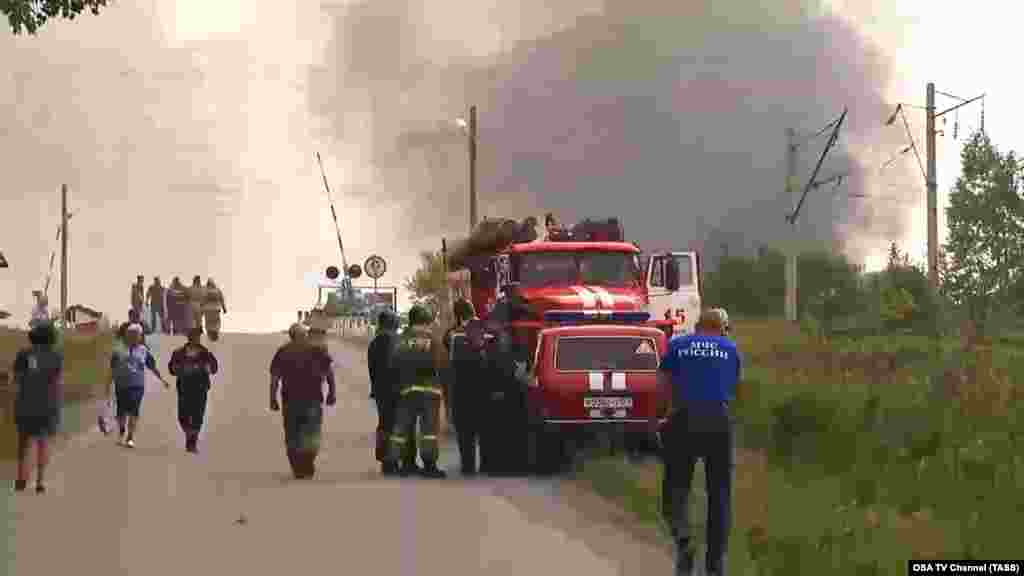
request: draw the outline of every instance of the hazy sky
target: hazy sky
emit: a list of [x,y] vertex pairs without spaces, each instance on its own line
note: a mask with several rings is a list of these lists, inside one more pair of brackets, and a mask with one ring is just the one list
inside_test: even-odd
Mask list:
[[[854,252],[876,265],[888,240],[902,240],[919,259],[924,255],[923,183],[910,153],[885,172],[876,169],[906,142],[898,127],[880,127],[892,103],[924,104],[926,81],[963,98],[986,92],[986,127],[999,146],[1023,150],[1015,77],[993,63],[1022,9],[994,0],[947,11],[924,1],[832,3],[836,13],[807,8],[813,3],[777,0],[753,11],[737,0],[665,15],[658,1],[474,2],[472,10],[440,0],[262,3],[155,0],[118,2],[99,15],[48,24],[36,38],[0,33],[0,142],[4,176],[0,202],[0,247],[12,267],[0,272],[0,307],[13,312],[12,323],[26,321],[33,291],[43,283],[60,213],[60,183],[70,185],[70,299],[123,319],[133,276],[214,276],[226,292],[229,330],[278,330],[314,301],[313,277],[340,259],[313,152],[320,151],[333,189],[350,262],[377,252],[390,262],[383,283],[399,283],[415,266],[417,252],[465,230],[465,148],[451,122],[471,101],[481,106],[480,196],[484,212],[522,216],[543,205],[575,218],[622,209],[628,233],[647,244],[686,242],[717,226],[748,231],[748,241],[771,240],[771,226],[750,235],[750,225],[778,206],[783,125],[796,124],[813,131],[850,104],[850,127],[828,169],[853,169],[855,188],[880,199],[854,202],[815,199],[808,207],[819,236],[835,228]],[[515,47],[575,26],[604,39],[593,51],[545,45],[528,52]],[[951,115],[938,147],[940,200],[956,178],[959,149]],[[980,107],[972,104],[959,113],[960,142],[978,123]],[[908,118],[923,155],[924,112],[908,108]],[[59,306],[59,277],[50,286],[50,302]]]

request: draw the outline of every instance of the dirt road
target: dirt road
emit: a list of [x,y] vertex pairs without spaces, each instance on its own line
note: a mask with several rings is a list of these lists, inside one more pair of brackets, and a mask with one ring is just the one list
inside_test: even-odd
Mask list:
[[[22,576],[99,573],[156,576],[165,574],[280,575],[310,570],[318,573],[400,575],[556,575],[671,574],[671,559],[665,550],[620,528],[621,515],[610,506],[572,490],[564,482],[520,479],[460,479],[454,471],[457,454],[449,442],[441,462],[450,472],[449,480],[380,479],[371,453],[375,411],[370,402],[363,350],[331,341],[339,383],[338,404],[325,416],[325,433],[317,480],[301,482],[289,479],[279,415],[268,412],[268,362],[274,350],[286,337],[228,334],[212,346],[223,368],[211,392],[207,426],[200,455],[186,454],[175,418],[175,394],[152,379],[143,406],[143,418],[134,451],[115,446],[114,439],[94,431],[80,438],[54,459],[48,495],[19,494],[10,505],[13,563],[7,573]],[[160,360],[163,371],[171,349],[183,339],[163,337]]]

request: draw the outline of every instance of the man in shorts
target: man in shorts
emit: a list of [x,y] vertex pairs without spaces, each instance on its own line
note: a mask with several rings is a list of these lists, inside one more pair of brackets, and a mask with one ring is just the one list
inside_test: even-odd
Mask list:
[[152,353],[142,342],[143,327],[137,323],[131,323],[126,330],[125,351],[112,355],[111,366],[115,381],[116,413],[119,429],[119,445],[131,448],[135,447],[134,439],[145,389],[145,370],[148,369],[164,383],[165,388],[169,388],[169,384],[162,376]]
[[29,334],[31,346],[17,353],[13,369],[17,390],[15,404],[15,420],[17,431],[17,477],[14,489],[19,492],[26,490],[29,475],[28,454],[31,441],[35,439],[37,463],[36,493],[45,492],[45,471],[49,458],[49,438],[56,434],[59,425],[63,393],[63,355],[54,349],[57,338],[56,330],[50,322],[41,322],[34,325]]
[[[323,417],[323,403],[333,407],[336,402],[336,388],[333,367],[333,360],[326,349],[309,343],[306,328],[300,324],[293,324],[289,331],[290,341],[277,350],[271,362],[270,410],[282,412],[287,454],[295,479],[311,479],[315,473],[315,461],[319,451]],[[329,390],[325,400],[323,392],[323,383],[326,379]],[[277,401],[279,386],[281,402]]]

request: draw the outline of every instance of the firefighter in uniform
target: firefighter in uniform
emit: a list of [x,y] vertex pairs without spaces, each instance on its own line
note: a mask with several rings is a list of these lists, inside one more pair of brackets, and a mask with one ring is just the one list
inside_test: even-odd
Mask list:
[[[416,422],[419,421],[421,435],[419,449],[420,457],[423,462],[422,475],[431,478],[444,478],[447,474],[437,466],[439,452],[438,445],[440,410],[442,391],[437,381],[435,366],[435,358],[438,352],[437,340],[430,330],[431,314],[424,308],[415,304],[409,311],[409,326],[401,336],[395,359],[398,372],[400,396],[396,415],[395,426],[390,439],[389,462],[398,462],[407,443],[411,442],[416,430]],[[412,471],[403,466],[398,473],[407,477]]]
[[[394,359],[399,337],[397,332],[399,325],[399,319],[391,310],[385,310],[378,316],[378,331],[368,349],[368,363],[371,385],[370,397],[377,403],[378,415],[377,439],[375,450],[375,456],[382,465],[382,475],[392,475],[398,473],[398,463],[387,459],[389,438],[395,427],[395,419],[399,397],[398,378]],[[406,471],[415,469],[416,452],[415,435],[411,435],[409,441],[405,444],[401,460]]]
[[448,331],[445,337],[445,344],[449,354],[449,361],[455,381],[450,393],[453,395],[453,412],[461,463],[461,473],[466,476],[474,476],[477,472],[477,449],[479,442],[481,424],[486,407],[486,397],[483,392],[485,383],[483,347],[483,332],[480,320],[476,318],[475,310],[471,302],[460,298],[453,306],[456,325]]

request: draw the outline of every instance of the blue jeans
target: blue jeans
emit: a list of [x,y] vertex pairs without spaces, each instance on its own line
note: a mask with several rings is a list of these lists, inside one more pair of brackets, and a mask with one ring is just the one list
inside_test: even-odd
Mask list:
[[727,406],[718,402],[706,406],[681,408],[673,415],[663,433],[665,473],[662,482],[662,513],[671,529],[681,554],[690,555],[692,536],[689,524],[689,505],[693,473],[697,460],[704,460],[708,505],[706,563],[708,570],[720,575],[724,573],[731,519],[731,507],[734,458],[733,434],[734,424]]

